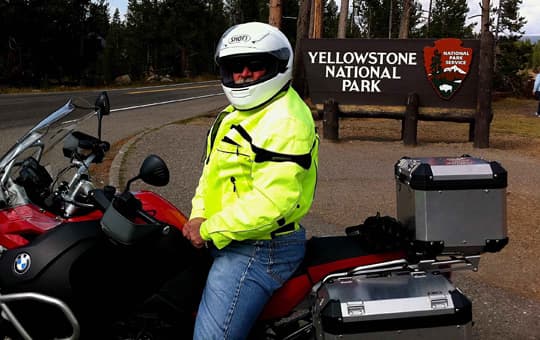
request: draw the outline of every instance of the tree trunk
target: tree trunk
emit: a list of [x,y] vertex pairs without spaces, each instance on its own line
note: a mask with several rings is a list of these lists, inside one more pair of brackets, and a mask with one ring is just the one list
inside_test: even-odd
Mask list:
[[475,117],[473,146],[476,148],[485,148],[489,147],[489,143],[490,123],[492,119],[492,108],[491,104],[492,82],[494,67],[494,39],[489,26],[490,0],[482,0],[481,35],[480,59],[479,66],[479,82],[476,117]]
[[309,22],[309,27],[308,36],[309,38],[313,38],[314,22],[313,14],[315,9],[315,5],[314,0],[310,0],[309,3],[310,8],[309,15],[310,13]]
[[308,38],[311,7],[311,0],[300,0],[297,24],[297,30],[295,50],[294,52],[295,56],[293,68],[293,80],[292,85],[295,90],[299,93],[301,97],[305,97],[308,95],[307,90],[307,83],[305,77],[305,73],[301,48],[302,39]]
[[411,0],[403,0],[403,11],[400,22],[399,38],[402,39],[406,39],[408,38],[409,28],[410,15],[411,5]]
[[349,0],[341,0],[341,4],[339,17],[338,30],[338,34],[337,38],[344,39],[346,36],[346,27],[348,14]]
[[417,93],[409,93],[408,96],[406,110],[402,124],[402,130],[401,134],[403,141],[404,145],[408,145],[413,146],[417,145],[417,137],[418,115],[419,100]]
[[389,19],[388,39],[391,39],[392,37],[392,28],[393,10],[393,0],[390,0],[390,4]]
[[478,91],[477,110],[475,120],[474,142],[473,145],[476,148],[488,148],[489,144],[490,124],[492,120],[492,107],[491,98],[492,90],[493,70],[494,52],[493,48],[494,40],[492,33],[487,28],[481,35],[480,57],[479,64],[479,78]]
[[432,15],[432,0],[430,0],[429,4],[428,13],[427,30],[427,38],[431,37],[430,36],[430,28]]
[[489,30],[489,21],[490,7],[490,0],[482,0],[481,8],[482,12],[481,21],[481,34],[487,30]]
[[282,13],[282,9],[281,0],[270,0],[269,5],[269,24],[278,28],[278,29],[281,28]]
[[323,119],[323,138],[333,141],[339,141],[339,109],[337,104],[334,99],[330,98],[330,99],[326,100],[324,104]]
[[319,39],[322,38],[323,24],[323,9],[322,0],[313,0],[313,10],[312,14],[313,26],[313,30],[311,36],[311,37],[315,39]]

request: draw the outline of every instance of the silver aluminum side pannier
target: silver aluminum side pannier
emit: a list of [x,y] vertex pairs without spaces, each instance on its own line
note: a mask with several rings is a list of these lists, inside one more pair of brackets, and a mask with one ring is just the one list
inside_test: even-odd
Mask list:
[[449,340],[470,339],[472,330],[472,311],[471,302],[442,275],[427,273],[416,274],[407,271],[380,275],[358,275],[326,281],[317,292],[314,313],[314,323],[318,340],[339,339],[428,339]]

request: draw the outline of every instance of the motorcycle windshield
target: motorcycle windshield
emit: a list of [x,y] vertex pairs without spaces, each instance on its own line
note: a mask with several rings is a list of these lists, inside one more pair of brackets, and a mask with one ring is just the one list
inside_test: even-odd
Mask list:
[[77,128],[82,122],[96,114],[94,107],[82,98],[69,99],[68,102],[50,114],[33,127],[16,142],[0,160],[0,173],[5,173],[7,167],[11,164],[13,160],[20,158],[24,153],[24,158],[31,156],[39,160],[41,156],[53,148],[69,134]]

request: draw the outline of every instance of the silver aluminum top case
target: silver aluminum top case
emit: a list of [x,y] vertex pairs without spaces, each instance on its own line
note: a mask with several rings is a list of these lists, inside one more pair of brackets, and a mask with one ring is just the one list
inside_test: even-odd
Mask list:
[[499,251],[507,244],[506,203],[507,171],[498,163],[468,156],[459,157],[435,157],[415,158],[403,157],[395,165],[397,212],[397,219],[411,231],[416,252],[429,256],[435,256],[441,254],[473,255],[482,253]]

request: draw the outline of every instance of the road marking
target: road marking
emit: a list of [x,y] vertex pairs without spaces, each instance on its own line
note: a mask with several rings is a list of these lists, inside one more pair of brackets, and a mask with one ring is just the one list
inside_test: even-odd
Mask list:
[[109,111],[113,112],[129,110],[154,106],[163,105],[180,102],[211,97],[216,96],[224,95],[223,91],[222,93],[218,93],[200,96],[185,98],[175,100],[171,100],[162,102],[153,103],[141,105],[127,107],[115,109],[112,109]]
[[220,84],[222,83],[218,80],[211,80],[207,81],[193,82],[180,83],[176,83],[159,85],[155,85],[136,87],[127,88],[111,89],[107,91],[118,91],[137,90],[161,88],[175,87],[184,85],[199,84]]
[[211,87],[217,87],[221,85],[217,84],[215,85],[206,85],[194,86],[178,88],[170,88],[152,89],[140,91],[137,91],[127,92],[127,94],[136,94],[149,93],[160,92],[173,91],[180,90],[195,89]]

